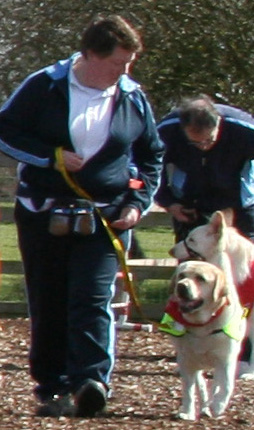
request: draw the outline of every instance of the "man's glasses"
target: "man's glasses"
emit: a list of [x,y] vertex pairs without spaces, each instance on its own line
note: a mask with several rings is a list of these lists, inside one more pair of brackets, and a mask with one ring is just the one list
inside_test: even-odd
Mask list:
[[[208,129],[206,133],[203,132],[200,136],[202,140],[199,140],[201,141],[191,139],[191,138],[193,134],[190,129],[188,134],[186,129],[186,137],[187,135],[189,145],[197,146],[201,149],[207,149],[211,146],[212,146],[216,143],[218,136],[220,120],[218,119],[216,126],[211,130]],[[193,137],[199,137],[199,133],[195,133]]]
[[198,141],[200,142],[196,141],[190,140],[187,142],[191,145],[202,146],[208,146],[213,145],[216,141],[217,140],[213,138],[209,138],[202,141]]

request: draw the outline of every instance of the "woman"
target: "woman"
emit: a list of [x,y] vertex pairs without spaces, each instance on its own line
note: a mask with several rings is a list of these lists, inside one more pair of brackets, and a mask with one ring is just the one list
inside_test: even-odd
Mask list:
[[[138,33],[121,17],[113,15],[108,17],[96,17],[84,31],[81,42],[81,51],[71,57],[30,75],[4,105],[0,113],[0,150],[19,161],[19,176],[15,214],[21,251],[25,272],[32,332],[30,358],[31,375],[37,382],[35,393],[40,402],[37,413],[41,415],[63,415],[69,413],[73,398],[77,416],[92,416],[105,407],[109,390],[110,377],[114,362],[114,326],[110,305],[118,264],[116,252],[96,210],[92,206],[99,208],[127,250],[129,232],[151,205],[158,186],[161,167],[163,147],[158,137],[152,113],[144,95],[137,83],[128,76],[129,70],[142,46]],[[60,172],[59,150],[64,168],[93,199],[93,204],[79,200]],[[80,231],[75,213],[86,212],[89,230]],[[129,188],[132,171],[143,186],[138,189]],[[60,211],[63,222],[52,227],[52,222]]]

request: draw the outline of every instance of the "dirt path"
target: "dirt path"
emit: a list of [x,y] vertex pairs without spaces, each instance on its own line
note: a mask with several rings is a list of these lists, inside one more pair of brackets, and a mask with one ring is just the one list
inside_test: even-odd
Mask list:
[[205,430],[217,429],[238,430],[254,427],[253,407],[254,403],[254,382],[237,381],[235,393],[228,410],[224,417],[219,420],[204,418],[199,422],[183,422],[176,420],[174,415],[179,407],[181,395],[181,387],[180,380],[176,373],[175,354],[169,343],[169,337],[164,333],[128,332],[118,331],[117,358],[112,380],[113,396],[108,405],[108,411],[104,416],[92,419],[70,418],[42,418],[34,416],[34,398],[32,394],[33,382],[29,377],[27,356],[29,345],[29,324],[27,319],[2,319],[0,323],[1,327],[0,338],[1,345],[0,364],[0,382],[1,386],[0,405],[0,430],[33,430],[37,429],[70,430],[80,429],[85,430],[150,430],[171,429],[178,430],[182,429]]

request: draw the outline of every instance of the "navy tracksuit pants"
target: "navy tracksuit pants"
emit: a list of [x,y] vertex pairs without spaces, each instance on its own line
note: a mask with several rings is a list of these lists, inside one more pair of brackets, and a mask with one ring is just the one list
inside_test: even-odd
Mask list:
[[[31,335],[30,364],[31,374],[38,384],[36,392],[42,399],[50,395],[69,391],[76,392],[88,377],[108,384],[114,363],[114,323],[110,303],[114,290],[115,277],[118,270],[118,263],[115,251],[106,231],[97,216],[96,223],[96,233],[87,236],[71,233],[65,236],[54,236],[48,232],[50,211],[35,213],[27,210],[18,201],[15,210],[15,216],[18,232],[19,243],[25,271],[27,292],[31,322]],[[129,231],[119,232],[119,237],[127,249],[129,240]],[[107,208],[108,214],[116,218],[115,208]]]

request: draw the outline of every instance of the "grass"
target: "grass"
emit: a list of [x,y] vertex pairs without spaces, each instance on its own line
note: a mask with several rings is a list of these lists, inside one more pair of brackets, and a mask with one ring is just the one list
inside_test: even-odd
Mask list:
[[[1,246],[0,251],[2,260],[9,260],[20,261],[20,253],[18,248],[17,239],[17,234],[15,226],[13,223],[0,223],[0,242]],[[24,278],[22,275],[12,274],[1,274],[0,301],[25,301],[25,297]]]
[[[156,227],[152,228],[136,228],[135,235],[144,253],[146,258],[168,258],[168,251],[172,245],[173,241],[172,231],[170,229],[161,227]],[[152,280],[147,280],[136,285],[138,297],[142,303],[152,303],[165,302],[168,294],[168,281]],[[20,260],[20,255],[17,242],[17,237],[16,228],[13,223],[3,222],[0,225],[0,240],[1,248],[0,248],[2,260]],[[25,296],[24,279],[22,275],[12,274],[2,274],[0,293],[0,301],[26,301]]]
[[[171,229],[163,227],[156,227],[152,228],[138,228],[135,234],[139,242],[144,253],[146,258],[169,258],[168,250],[172,247],[174,239],[173,234]],[[137,291],[138,296],[141,303],[158,303],[162,302],[165,303],[168,297],[169,280],[150,280],[148,279],[136,285]]]
[[20,255],[17,243],[17,234],[15,226],[13,223],[1,223],[0,226],[0,237],[1,251],[2,259],[5,260],[13,260],[17,261],[20,260]]
[[135,231],[135,235],[140,243],[141,246],[144,251],[146,258],[169,258],[168,250],[172,247],[174,238],[173,237],[172,230],[168,228],[164,227],[154,227],[152,228],[137,228]]

